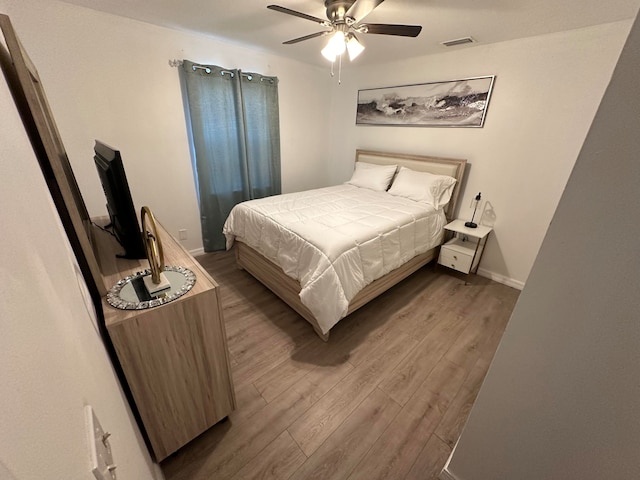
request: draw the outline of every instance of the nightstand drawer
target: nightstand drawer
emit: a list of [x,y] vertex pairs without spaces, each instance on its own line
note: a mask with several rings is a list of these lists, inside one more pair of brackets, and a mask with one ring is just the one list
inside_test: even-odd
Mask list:
[[438,263],[447,267],[454,269],[463,273],[468,273],[470,272],[473,256],[449,249],[445,244],[441,248],[440,255]]
[[477,272],[487,239],[493,228],[477,224],[476,228],[467,227],[464,220],[458,219],[451,222],[444,227],[452,237],[448,242],[441,246],[440,256],[438,260],[438,263],[466,274]]

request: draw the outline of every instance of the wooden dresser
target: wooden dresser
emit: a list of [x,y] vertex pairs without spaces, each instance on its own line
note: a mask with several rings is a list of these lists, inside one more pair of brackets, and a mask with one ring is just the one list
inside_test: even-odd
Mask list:
[[[102,299],[106,327],[138,410],[155,458],[159,462],[225,417],[236,407],[228,354],[227,344],[217,284],[184,248],[159,225],[166,265],[187,267],[196,275],[196,282],[192,289],[182,297],[161,306],[143,310],[122,310],[114,308]],[[149,267],[147,260],[128,260],[115,257],[121,250],[114,237],[93,226],[94,247],[106,287],[110,288],[122,278]]]

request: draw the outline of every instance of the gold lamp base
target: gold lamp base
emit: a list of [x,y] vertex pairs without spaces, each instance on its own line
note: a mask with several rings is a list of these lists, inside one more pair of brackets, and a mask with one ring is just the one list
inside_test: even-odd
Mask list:
[[[151,274],[143,279],[147,291],[151,294],[170,288],[170,284],[163,272],[165,270],[163,250],[161,241],[158,234],[156,221],[152,213],[148,206],[143,206],[141,210],[141,218],[143,239],[147,258],[149,262]],[[151,228],[151,232],[147,227],[147,221]]]

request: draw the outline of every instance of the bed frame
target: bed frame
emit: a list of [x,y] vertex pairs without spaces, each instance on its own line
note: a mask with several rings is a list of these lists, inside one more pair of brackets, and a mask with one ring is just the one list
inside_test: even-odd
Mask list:
[[[323,333],[312,313],[302,303],[299,298],[300,286],[299,282],[286,275],[281,268],[238,239],[235,243],[236,260],[239,267],[244,269],[266,286],[311,324],[316,332],[324,341],[328,341],[329,332]],[[361,150],[356,150],[356,161],[383,165],[394,164],[415,170],[451,176],[457,179],[451,199],[445,211],[446,219],[451,220],[454,216],[466,166],[466,160],[453,159],[425,156],[407,155]],[[436,258],[439,246],[411,259],[411,260],[368,285],[351,300],[347,315],[353,312]]]

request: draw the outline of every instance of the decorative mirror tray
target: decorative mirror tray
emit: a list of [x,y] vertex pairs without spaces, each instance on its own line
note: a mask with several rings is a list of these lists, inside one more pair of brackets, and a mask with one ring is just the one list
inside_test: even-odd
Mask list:
[[115,308],[126,310],[140,310],[159,306],[179,298],[188,292],[194,285],[196,281],[196,276],[192,271],[184,267],[170,266],[164,267],[164,274],[169,282],[171,287],[149,295],[144,283],[144,277],[151,275],[150,269],[138,272],[123,279],[117,282],[109,291],[106,298],[108,303]]

